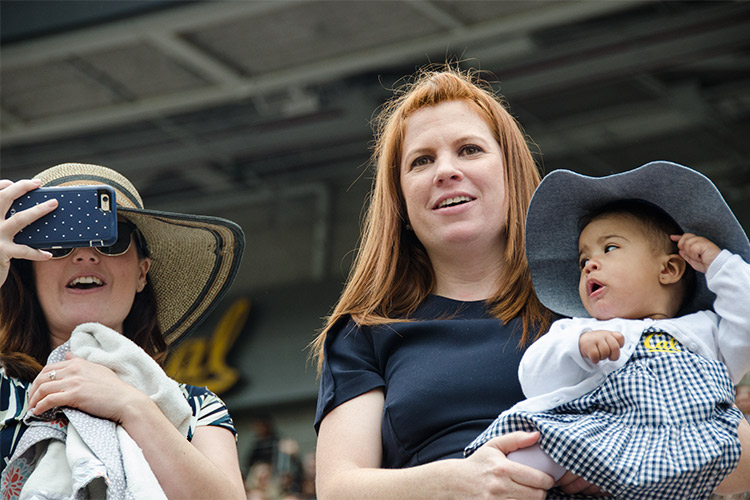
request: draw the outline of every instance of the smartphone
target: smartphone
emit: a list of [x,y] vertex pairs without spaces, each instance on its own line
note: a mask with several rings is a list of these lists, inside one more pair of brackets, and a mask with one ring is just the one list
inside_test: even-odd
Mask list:
[[68,248],[94,246],[108,246],[114,244],[117,238],[117,221],[115,192],[113,188],[103,185],[86,185],[82,186],[43,187],[30,191],[14,201],[9,211],[6,215],[6,219],[21,211],[51,199],[58,199],[58,206],[55,210],[22,229],[14,238],[14,242],[36,248]]

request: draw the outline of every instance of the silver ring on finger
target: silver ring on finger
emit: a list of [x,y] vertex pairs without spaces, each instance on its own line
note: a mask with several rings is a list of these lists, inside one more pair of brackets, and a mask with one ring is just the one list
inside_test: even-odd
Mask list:
[[53,370],[49,372],[48,376],[50,380],[55,380],[56,378],[56,370]]

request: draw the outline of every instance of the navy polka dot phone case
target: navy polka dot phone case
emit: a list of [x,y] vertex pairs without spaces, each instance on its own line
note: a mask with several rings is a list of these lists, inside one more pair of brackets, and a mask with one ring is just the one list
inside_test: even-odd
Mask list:
[[115,190],[108,186],[88,186],[41,187],[27,193],[14,201],[6,217],[10,217],[17,213],[53,198],[58,200],[58,207],[50,213],[21,230],[14,238],[14,242],[37,248],[67,248],[97,246],[109,246],[117,240],[117,221],[115,197]]

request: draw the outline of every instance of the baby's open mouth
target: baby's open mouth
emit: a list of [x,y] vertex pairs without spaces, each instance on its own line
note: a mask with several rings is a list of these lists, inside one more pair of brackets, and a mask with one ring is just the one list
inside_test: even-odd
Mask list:
[[588,284],[588,294],[590,295],[594,293],[600,289],[604,287],[602,284],[595,281],[590,281]]

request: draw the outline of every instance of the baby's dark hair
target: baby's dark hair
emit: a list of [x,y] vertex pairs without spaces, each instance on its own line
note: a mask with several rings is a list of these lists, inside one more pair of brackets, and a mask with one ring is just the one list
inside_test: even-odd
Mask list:
[[642,200],[632,199],[619,200],[605,204],[583,216],[579,222],[579,234],[588,224],[605,215],[618,214],[630,215],[636,219],[642,224],[641,228],[652,241],[656,249],[663,250],[669,254],[678,253],[677,244],[668,237],[673,234],[682,234],[683,232],[678,223],[666,212],[657,206]]
[[[651,240],[654,250],[661,250],[668,254],[679,254],[677,243],[670,239],[670,235],[679,234],[680,236],[684,232],[677,222],[665,211],[656,205],[642,200],[634,199],[624,199],[605,204],[583,216],[579,221],[579,234],[589,224],[602,216],[616,214],[624,215],[632,217],[638,221],[644,234]],[[692,296],[695,286],[695,272],[688,264],[681,279],[683,286],[682,306],[688,298]]]

